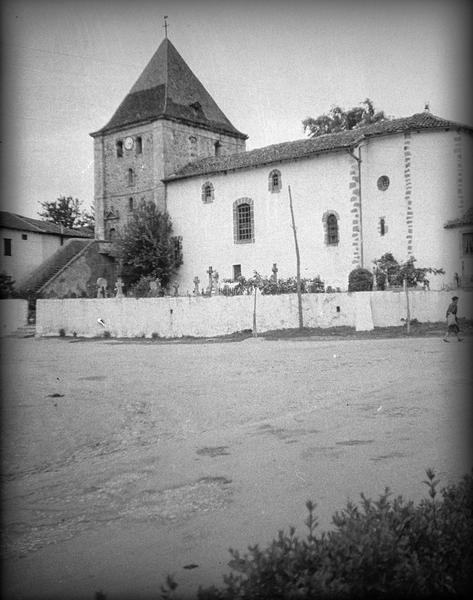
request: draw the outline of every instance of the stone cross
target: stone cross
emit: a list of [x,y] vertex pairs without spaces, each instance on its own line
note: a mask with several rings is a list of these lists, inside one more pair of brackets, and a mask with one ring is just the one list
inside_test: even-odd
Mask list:
[[122,297],[124,296],[123,291],[123,282],[120,276],[119,278],[118,276],[115,287],[116,293],[116,297]]
[[213,287],[213,277],[212,279],[213,270],[212,266],[209,266],[207,273],[209,276],[209,283],[208,290],[209,294],[211,294]]
[[219,275],[217,271],[214,271],[213,276],[213,285],[212,290],[213,292],[218,294],[219,292]]
[[104,277],[99,277],[96,282],[97,288],[97,298],[106,298],[107,281]]

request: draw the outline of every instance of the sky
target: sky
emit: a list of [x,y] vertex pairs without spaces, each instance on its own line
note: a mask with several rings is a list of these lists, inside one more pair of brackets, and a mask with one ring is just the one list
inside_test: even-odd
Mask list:
[[105,125],[136,81],[164,37],[164,16],[168,16],[168,37],[235,127],[248,135],[247,150],[305,137],[302,120],[326,113],[336,104],[348,109],[368,98],[389,116],[402,117],[423,111],[427,101],[432,114],[473,126],[469,85],[471,3],[461,0],[400,0],[388,2],[381,0],[251,0],[171,0],[4,0],[1,5],[2,101],[1,159],[2,169],[2,209],[37,218],[41,202],[52,201],[63,195],[80,199],[85,209],[94,202],[93,141],[89,134]]

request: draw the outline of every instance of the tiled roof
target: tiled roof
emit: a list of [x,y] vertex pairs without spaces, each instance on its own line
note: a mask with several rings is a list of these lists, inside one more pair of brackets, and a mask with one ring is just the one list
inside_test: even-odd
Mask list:
[[76,230],[63,227],[54,223],[31,218],[4,211],[0,211],[0,227],[11,229],[40,233],[62,235],[66,237],[85,238],[89,238],[93,237],[92,233],[81,230]]
[[248,138],[233,126],[189,67],[170,41],[166,37],[130,91],[107,124],[100,130],[91,134],[93,136],[143,122],[160,118],[176,119],[226,133],[244,139]]
[[411,130],[460,129],[473,130],[472,128],[437,117],[425,111],[409,117],[383,121],[355,129],[299,140],[276,144],[253,150],[220,157],[210,157],[197,160],[187,164],[165,180],[169,182],[178,179],[189,177],[255,167],[267,164],[303,158],[323,153],[350,149],[365,139],[378,136],[389,135]]
[[468,225],[473,225],[473,207],[470,207],[461,217],[451,220],[447,221],[443,228],[454,228],[463,226]]

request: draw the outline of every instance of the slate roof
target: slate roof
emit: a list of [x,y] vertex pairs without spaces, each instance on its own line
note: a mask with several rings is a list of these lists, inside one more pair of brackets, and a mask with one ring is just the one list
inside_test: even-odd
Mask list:
[[107,124],[100,130],[90,135],[94,136],[144,122],[160,119],[176,119],[215,131],[219,131],[246,140],[246,135],[240,132],[233,126],[189,67],[170,41],[165,38],[138,79]]
[[461,217],[451,220],[447,221],[447,223],[443,227],[447,229],[459,227],[467,225],[473,225],[473,207],[470,207]]
[[409,117],[383,121],[355,129],[304,139],[271,145],[261,148],[220,157],[209,157],[197,160],[189,163],[163,181],[170,182],[179,179],[261,166],[267,164],[304,158],[328,152],[347,150],[356,146],[359,142],[372,137],[396,134],[411,130],[462,129],[472,131],[473,128],[446,120],[426,112],[415,114]]
[[65,237],[84,238],[92,238],[93,234],[90,232],[62,227],[56,224],[4,211],[0,211],[0,227],[17,230],[39,233],[61,235]]

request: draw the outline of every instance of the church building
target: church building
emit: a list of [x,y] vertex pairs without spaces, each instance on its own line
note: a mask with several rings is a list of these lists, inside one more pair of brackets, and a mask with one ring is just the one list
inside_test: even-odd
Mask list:
[[471,165],[473,129],[424,112],[401,118],[379,122],[358,129],[282,143],[246,152],[246,135],[233,126],[166,37],[107,125],[90,135],[94,138],[96,239],[110,242],[142,202],[154,202],[160,209],[169,211],[174,231],[182,246],[183,262],[176,279],[180,293],[192,293],[196,276],[204,284],[210,267],[219,274],[220,281],[253,276],[254,271],[269,277],[275,264],[280,278],[296,276],[296,264],[289,198],[291,193],[301,261],[301,276],[309,279],[318,275],[328,288],[347,290],[349,272],[356,267],[373,268],[373,261],[390,251],[399,262],[415,256],[416,266],[442,268],[446,275],[431,278],[431,289],[473,285],[473,230]]

